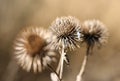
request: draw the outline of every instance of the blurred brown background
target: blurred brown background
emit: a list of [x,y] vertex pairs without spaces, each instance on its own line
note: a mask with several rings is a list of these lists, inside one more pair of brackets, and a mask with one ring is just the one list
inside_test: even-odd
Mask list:
[[[15,37],[18,32],[24,27],[34,25],[32,26],[36,26],[49,27],[52,21],[57,17],[63,16],[67,16],[69,15],[77,17],[82,23],[84,20],[91,19],[98,19],[100,20],[108,27],[110,34],[109,40],[107,44],[102,49],[98,50],[98,49],[94,50],[94,54],[90,56],[87,65],[86,70],[84,76],[84,81],[120,81],[120,29],[120,0],[0,0],[0,81],[50,81],[49,76],[50,71],[44,71],[44,73],[36,74],[31,73],[27,73],[27,72],[18,67],[14,60],[12,58],[12,44]],[[83,46],[81,49],[75,50],[78,52],[71,52],[69,56],[70,58],[70,67],[65,67],[64,70],[64,81],[75,81],[76,75],[78,74],[81,63],[85,52],[85,48]]]

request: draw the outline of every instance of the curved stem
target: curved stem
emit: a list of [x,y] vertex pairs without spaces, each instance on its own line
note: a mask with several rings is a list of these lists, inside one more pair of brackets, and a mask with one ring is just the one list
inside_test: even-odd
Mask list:
[[82,81],[82,76],[84,73],[87,61],[87,55],[85,55],[84,58],[80,71],[76,78],[76,81]]

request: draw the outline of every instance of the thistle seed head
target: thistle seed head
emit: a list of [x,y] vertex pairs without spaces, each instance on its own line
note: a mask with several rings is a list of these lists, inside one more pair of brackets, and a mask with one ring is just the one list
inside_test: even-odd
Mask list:
[[82,39],[83,37],[83,42],[86,42],[87,46],[91,47],[92,48],[95,44],[99,44],[100,46],[107,42],[108,36],[108,31],[106,27],[105,27],[103,23],[98,20],[88,20],[84,22],[82,28],[81,27],[83,36]]
[[31,70],[35,72],[35,73],[38,72],[42,72],[42,70],[44,70],[47,66],[47,64],[49,64],[54,61],[55,61],[55,55],[56,55],[54,50],[55,48],[50,46],[50,44],[52,40],[52,34],[48,31],[42,28],[38,27],[29,27],[20,32],[16,38],[15,42],[14,43],[14,54],[17,61],[20,66],[24,69],[28,71],[32,71]]
[[81,39],[80,40],[81,34],[80,27],[82,26],[80,25],[79,20],[74,17],[69,16],[67,17],[62,17],[58,18],[52,23],[51,27],[52,31],[55,36],[55,39],[53,40],[53,44],[56,48],[57,49],[61,49],[62,47],[63,44],[65,48],[66,49],[70,49],[70,50],[80,46],[78,44],[78,43]]

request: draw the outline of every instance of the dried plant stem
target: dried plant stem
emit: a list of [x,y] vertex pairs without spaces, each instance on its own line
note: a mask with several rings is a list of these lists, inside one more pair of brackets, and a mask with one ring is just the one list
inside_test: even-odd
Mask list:
[[49,65],[48,65],[51,71],[54,72],[57,77],[53,76],[54,77],[51,76],[52,81],[61,81],[60,74],[61,66],[62,58],[62,54],[61,56],[56,70],[55,72],[52,67]]
[[80,71],[76,78],[76,81],[82,81],[82,76],[85,70],[86,65],[87,61],[87,57],[89,56],[85,55],[84,58]]
[[61,53],[60,51],[61,55],[58,66],[56,70],[56,73],[59,74],[59,78],[62,79],[63,69],[64,62],[66,53],[64,51],[64,44],[62,47]]
[[62,79],[63,69],[65,56],[66,54],[64,51],[64,45],[63,45],[61,57],[61,62],[60,75],[60,79]]
[[51,65],[47,64],[47,65],[51,71],[55,73],[57,76],[59,80],[60,81],[61,81],[58,74],[53,68]]
[[61,62],[62,58],[61,60],[62,56],[61,56],[57,67],[56,72],[59,73],[61,65]]

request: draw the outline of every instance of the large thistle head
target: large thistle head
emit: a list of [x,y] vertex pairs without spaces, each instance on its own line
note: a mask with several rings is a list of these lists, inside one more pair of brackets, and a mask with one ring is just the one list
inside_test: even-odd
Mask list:
[[57,49],[61,49],[64,44],[64,48],[66,49],[70,49],[70,50],[75,48],[80,46],[78,44],[78,43],[80,40],[81,35],[80,31],[81,33],[80,28],[81,26],[79,20],[74,17],[69,16],[67,17],[62,17],[58,18],[52,23],[51,28],[53,32],[54,36],[55,34],[55,39],[53,40],[53,44]]
[[82,39],[83,37],[83,42],[87,42],[86,43],[88,47],[89,48],[93,48],[95,44],[100,45],[100,46],[106,43],[108,38],[108,31],[106,27],[105,27],[103,23],[98,20],[88,20],[84,22],[82,28],[81,27],[83,36]]
[[49,64],[53,61],[55,60],[55,54],[54,47],[51,47],[50,44],[52,40],[52,34],[48,31],[42,28],[38,27],[29,27],[25,29],[22,29],[24,30],[20,32],[16,38],[15,42],[14,43],[14,54],[17,61],[20,66],[24,69],[28,71],[34,71],[35,73],[38,72],[42,72],[42,70],[44,70],[47,66],[47,64]]

